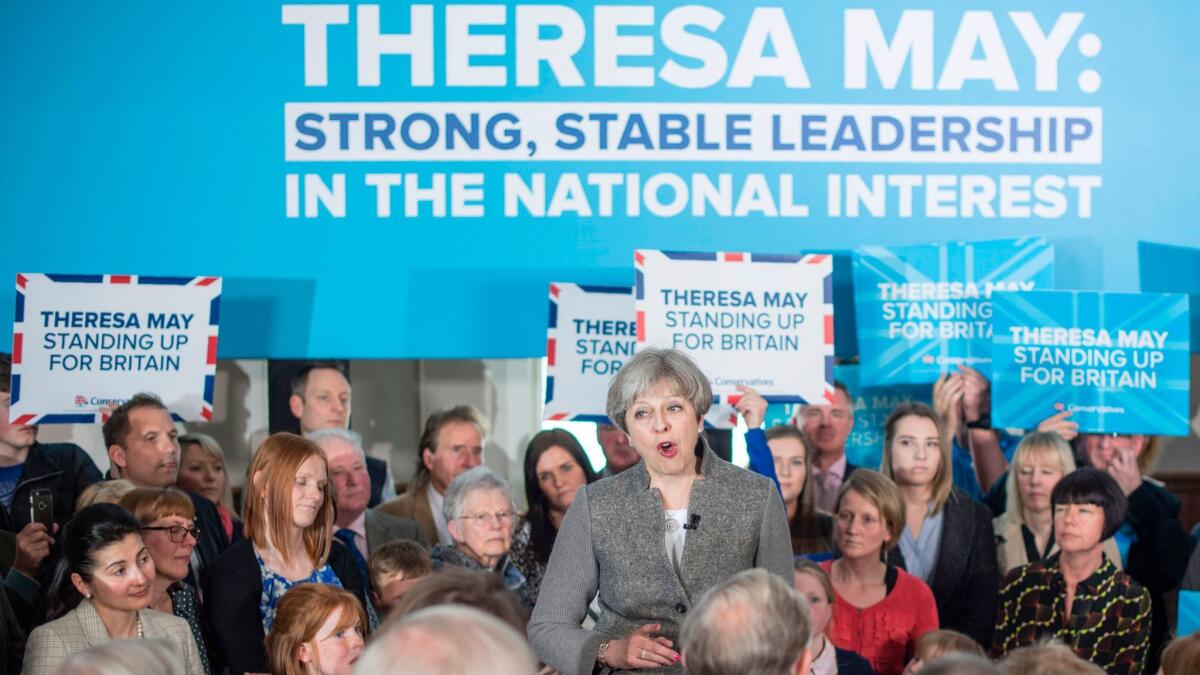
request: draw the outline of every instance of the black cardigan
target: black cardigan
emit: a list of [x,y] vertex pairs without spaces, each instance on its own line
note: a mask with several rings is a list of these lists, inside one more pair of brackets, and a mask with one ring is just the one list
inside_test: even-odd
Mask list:
[[[996,555],[995,537],[990,511],[957,488],[953,488],[944,508],[944,517],[938,557],[930,586],[936,601],[940,626],[966,634],[980,644],[985,650],[989,647],[994,629],[1000,577]],[[902,567],[906,565],[898,545],[888,552],[888,563]]]
[[[270,673],[259,606],[262,592],[262,579],[251,540],[243,539],[232,546],[204,572],[204,606],[216,653],[212,654],[215,672],[219,665],[226,666],[233,675],[249,672]],[[328,562],[346,590],[356,595],[365,608],[367,601],[364,581],[351,552],[339,541],[334,540],[328,558]]]

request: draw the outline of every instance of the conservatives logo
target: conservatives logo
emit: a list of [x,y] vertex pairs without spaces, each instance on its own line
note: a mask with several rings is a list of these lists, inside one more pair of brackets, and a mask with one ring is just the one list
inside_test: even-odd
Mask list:
[[79,395],[76,395],[74,401],[75,399],[75,407],[82,407],[86,406],[88,401],[87,397]]
[[75,407],[80,408],[97,408],[112,405],[119,406],[126,402],[128,399],[112,398],[106,398],[95,396],[90,397],[82,395],[76,395],[74,398]]

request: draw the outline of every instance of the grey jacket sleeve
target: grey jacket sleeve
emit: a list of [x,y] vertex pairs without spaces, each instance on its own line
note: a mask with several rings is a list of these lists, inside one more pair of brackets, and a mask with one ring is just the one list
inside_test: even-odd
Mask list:
[[782,499],[778,489],[765,490],[765,502],[763,508],[763,518],[755,560],[755,566],[764,568],[778,575],[790,584],[793,584],[793,557],[790,532]]
[[588,505],[586,487],[581,487],[565,516],[560,527],[528,628],[529,638],[540,660],[565,675],[585,675],[592,672],[600,644],[609,636],[580,628],[598,588],[598,565],[593,551],[590,510]]

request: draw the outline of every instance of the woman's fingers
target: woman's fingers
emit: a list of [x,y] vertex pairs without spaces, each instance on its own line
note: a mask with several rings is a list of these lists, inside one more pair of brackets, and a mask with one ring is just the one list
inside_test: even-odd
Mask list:
[[653,667],[673,665],[678,661],[678,654],[669,647],[665,646],[650,638],[643,637],[631,640],[631,651],[635,652],[631,661],[638,667]]

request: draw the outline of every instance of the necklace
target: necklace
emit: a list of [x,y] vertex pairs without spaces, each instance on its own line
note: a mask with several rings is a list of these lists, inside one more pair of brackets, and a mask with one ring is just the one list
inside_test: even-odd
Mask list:
[[137,639],[144,639],[144,635],[143,626],[139,613],[137,617]]

